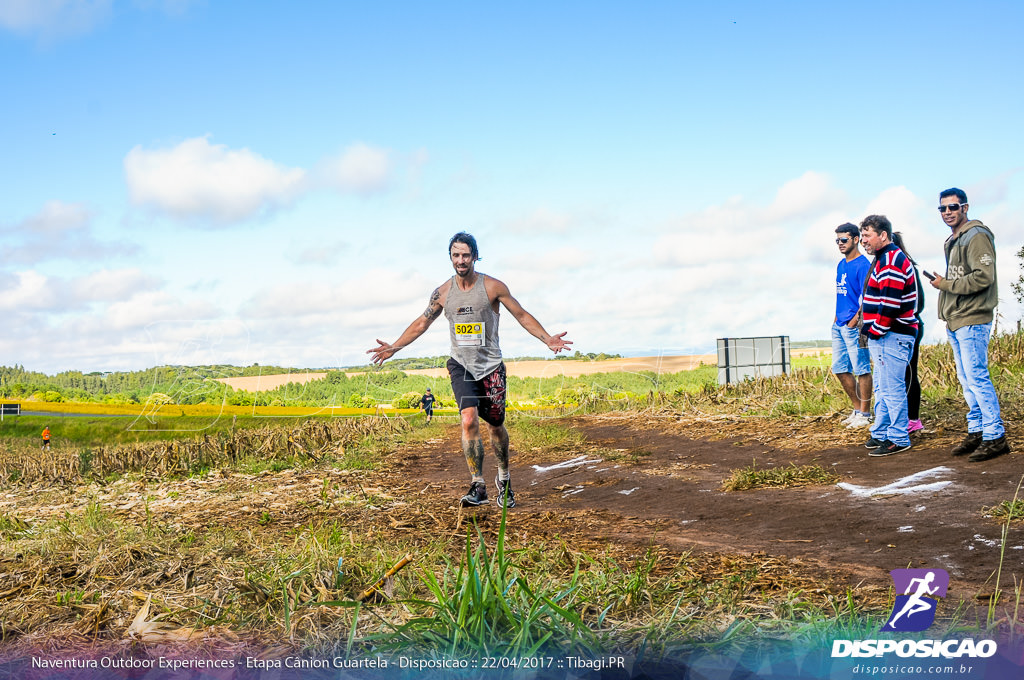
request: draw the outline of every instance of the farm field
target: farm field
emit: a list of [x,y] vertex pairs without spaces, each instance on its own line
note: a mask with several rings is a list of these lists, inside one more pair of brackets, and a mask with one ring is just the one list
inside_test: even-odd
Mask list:
[[[24,416],[0,438],[0,668],[17,678],[27,657],[67,658],[88,653],[113,657],[246,659],[386,655],[469,657],[537,651],[590,656],[612,653],[662,662],[743,644],[786,640],[820,650],[836,639],[874,637],[893,606],[892,569],[941,567],[951,579],[931,636],[1011,637],[1018,629],[1024,558],[1019,435],[1011,425],[1021,419],[1020,335],[999,337],[992,344],[1013,454],[980,464],[949,456],[949,448],[963,436],[963,413],[946,346],[926,347],[922,354],[926,426],[907,453],[880,459],[867,457],[864,432],[844,429],[845,398],[827,370],[827,356],[785,377],[726,388],[700,381],[684,391],[511,412],[512,476],[519,504],[504,515],[495,504],[465,510],[457,504],[468,483],[456,416],[442,412],[427,426],[421,414],[279,418],[239,415],[206,423],[200,415],[141,419],[142,429],[120,432],[112,419],[62,421],[52,453],[40,454],[36,437],[44,417]],[[818,678],[832,675],[824,656],[811,654]],[[366,590],[408,556],[412,560],[373,590]],[[493,459],[487,455],[484,475],[493,480]],[[786,479],[776,488],[755,480]]]
[[[815,617],[853,606],[858,617],[883,617],[891,603],[889,569],[938,566],[949,571],[958,625],[984,625],[986,607],[1000,588],[1007,606],[1013,606],[1012,585],[1021,580],[1024,539],[1019,523],[1008,524],[1002,553],[1004,523],[982,510],[1013,497],[1021,476],[1017,454],[977,466],[947,455],[956,434],[926,429],[908,454],[870,460],[858,434],[842,429],[837,415],[778,420],[643,412],[542,419],[513,426],[511,468],[519,506],[509,511],[504,532],[508,550],[564,579],[587,561],[632,585],[610,582],[572,603],[584,612],[609,607],[601,622],[611,630],[610,649],[635,651],[637,628],[662,619],[665,604],[687,600],[694,616],[662,631],[664,645],[677,638],[713,635],[738,622],[769,629],[808,621],[793,606],[794,593]],[[422,595],[423,578],[445,572],[475,534],[493,550],[502,519],[495,504],[467,510],[457,507],[467,481],[454,417],[426,425],[414,420],[409,432],[372,465],[361,469],[317,464],[256,470],[222,470],[181,478],[127,475],[106,483],[39,483],[0,486],[0,569],[6,584],[0,595],[0,660],[39,650],[93,649],[118,655],[177,645],[182,654],[238,655],[328,648],[348,640],[355,652],[371,650],[373,636],[408,617],[388,602]],[[723,491],[723,481],[751,464],[765,469],[814,464],[838,474],[839,484]],[[388,582],[388,593],[358,619],[343,605],[409,552],[414,562]],[[526,571],[534,584],[542,575]]]
[[[599,373],[628,372],[652,372],[658,374],[673,373],[692,369],[702,365],[716,365],[717,354],[619,358],[597,361],[557,360],[539,361],[506,361],[507,375],[528,378],[543,378],[556,376],[577,377]],[[253,392],[271,390],[290,383],[301,384],[326,378],[327,372],[301,372],[295,373],[223,378],[217,380],[235,389]],[[435,378],[448,376],[445,368],[425,369],[410,369],[402,372],[412,375],[420,375]],[[829,348],[799,348],[792,351],[793,356],[831,355]],[[346,372],[350,375],[361,375],[361,372]]]

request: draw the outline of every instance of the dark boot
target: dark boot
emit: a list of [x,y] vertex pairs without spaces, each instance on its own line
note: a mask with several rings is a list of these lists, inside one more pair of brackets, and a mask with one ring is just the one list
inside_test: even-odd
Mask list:
[[961,456],[969,454],[977,450],[982,443],[982,433],[979,432],[968,433],[966,438],[952,450],[952,456]]
[[978,462],[987,460],[1009,453],[1010,449],[1004,435],[996,439],[987,441],[983,441],[976,451],[968,457],[970,462]]

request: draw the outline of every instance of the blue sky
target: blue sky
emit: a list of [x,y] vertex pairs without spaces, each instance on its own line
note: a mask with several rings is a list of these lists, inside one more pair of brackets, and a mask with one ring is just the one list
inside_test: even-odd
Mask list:
[[[834,227],[876,212],[889,215],[922,265],[940,270],[946,229],[935,210],[939,190],[959,185],[969,194],[972,214],[997,234],[1003,321],[1013,325],[1022,313],[1009,288],[1021,271],[1015,253],[1024,241],[1021,50],[1019,3],[862,3],[844,8],[826,3],[439,3],[227,2],[176,0],[0,0],[0,72],[5,92],[0,114],[0,363],[45,371],[134,369],[169,363],[253,363],[319,367],[362,363],[377,337],[391,342],[423,310],[431,290],[452,274],[445,252],[448,238],[462,228],[478,236],[483,258],[477,268],[500,278],[550,332],[566,331],[581,352],[672,354],[711,351],[717,337],[786,334],[795,340],[826,338],[833,313]],[[547,350],[506,316],[501,343],[507,355],[542,354]],[[439,321],[405,356],[446,353],[447,333]],[[926,314],[927,342],[942,340],[932,293]]]

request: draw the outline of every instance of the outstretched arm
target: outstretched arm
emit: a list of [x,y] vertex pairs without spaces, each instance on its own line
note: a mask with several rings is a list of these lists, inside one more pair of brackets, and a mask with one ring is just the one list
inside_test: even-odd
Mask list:
[[442,287],[438,287],[432,294],[424,313],[411,323],[393,344],[389,344],[377,338],[378,347],[367,349],[367,353],[372,354],[372,363],[380,365],[400,350],[409,345],[424,333],[434,321],[440,316],[443,311]]
[[538,320],[531,314],[525,310],[522,306],[510,293],[507,286],[503,283],[492,278],[496,288],[497,298],[526,331],[543,342],[556,354],[563,350],[568,350],[573,341],[565,340],[566,331],[552,336],[548,334]]

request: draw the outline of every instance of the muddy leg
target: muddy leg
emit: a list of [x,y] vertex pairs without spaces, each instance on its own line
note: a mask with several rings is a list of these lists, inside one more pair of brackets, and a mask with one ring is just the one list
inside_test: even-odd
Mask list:
[[498,471],[498,477],[503,480],[509,479],[509,438],[507,430],[504,425],[496,427],[490,426],[491,443],[496,460]]
[[480,431],[476,407],[471,407],[461,410],[462,426],[462,447],[473,482],[484,482],[482,469],[484,454],[484,447]]

